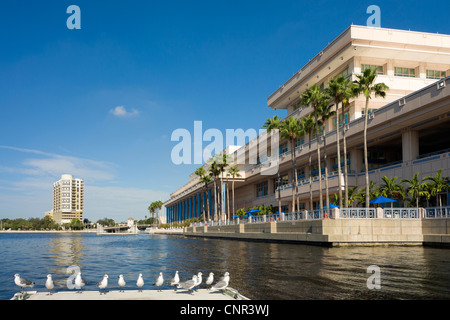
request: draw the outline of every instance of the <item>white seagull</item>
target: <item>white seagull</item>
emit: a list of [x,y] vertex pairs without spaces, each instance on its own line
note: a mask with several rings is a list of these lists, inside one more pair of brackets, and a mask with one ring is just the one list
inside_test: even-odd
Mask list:
[[33,287],[35,283],[31,281],[24,278],[21,278],[19,274],[15,274],[15,280],[14,280],[16,285],[20,287],[21,287],[22,291],[25,287],[29,287],[31,288]]
[[82,277],[81,272],[78,272],[76,277],[75,280],[75,288],[81,290],[76,292],[78,293],[82,293],[81,289],[87,284],[87,281],[83,278]]
[[174,277],[170,280],[169,284],[172,286],[175,286],[175,290],[176,292],[177,286],[179,283],[180,279],[178,273],[178,271],[176,271]]
[[52,275],[50,274],[48,274],[47,277],[47,279],[45,283],[46,288],[49,290],[49,295],[51,295],[51,291],[54,287],[54,283],[52,279]]
[[225,272],[224,277],[214,285],[210,288],[213,290],[223,290],[227,288],[229,283],[230,277],[228,272]]
[[197,275],[194,275],[191,280],[188,280],[184,282],[179,283],[179,287],[183,288],[191,292],[193,295],[192,288],[194,288],[198,280],[197,279]]
[[139,289],[137,290],[140,292],[142,292],[142,289],[141,288],[143,287],[144,283],[143,277],[141,273],[140,272],[136,285],[137,285]]
[[207,279],[206,278],[206,282],[205,282],[208,287],[209,290],[214,280],[214,273],[210,272]]
[[121,289],[120,288],[119,292],[124,292],[123,288],[126,284],[126,283],[122,274],[117,278],[119,278],[118,283],[118,284]]
[[[97,283],[98,288],[99,286],[100,291],[102,289],[104,290],[104,294],[106,294],[106,289],[108,285],[108,276],[106,273],[103,278],[100,282]],[[101,291],[100,292],[101,295]]]
[[[156,286],[160,288],[162,285],[164,281],[162,271],[161,273],[160,271],[159,276],[156,280],[154,284],[154,286]],[[161,292],[162,291],[161,289],[157,290]]]
[[202,272],[200,272],[197,274],[197,278],[195,286],[196,287],[200,285],[202,281]]

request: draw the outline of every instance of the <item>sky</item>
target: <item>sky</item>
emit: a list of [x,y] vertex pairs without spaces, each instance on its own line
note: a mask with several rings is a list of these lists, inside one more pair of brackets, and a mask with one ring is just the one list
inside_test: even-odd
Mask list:
[[[186,183],[198,164],[173,164],[170,153],[178,142],[170,141],[173,131],[182,127],[193,133],[194,121],[202,121],[202,129],[259,129],[269,116],[286,116],[285,111],[275,111],[267,107],[267,98],[280,86],[351,24],[366,25],[368,5],[376,4],[381,8],[381,27],[436,33],[450,34],[448,15],[450,4],[444,1],[430,3],[423,1],[296,1],[292,0],[226,1],[126,1],[72,0],[43,1],[0,0],[0,218],[18,218],[41,217],[52,208],[52,184],[64,173],[85,180],[85,218],[94,221],[106,217],[124,221],[129,217],[144,219],[150,202],[169,199],[170,193]],[[81,29],[68,29],[67,21],[71,14],[66,12],[69,5],[77,5],[81,11]]]

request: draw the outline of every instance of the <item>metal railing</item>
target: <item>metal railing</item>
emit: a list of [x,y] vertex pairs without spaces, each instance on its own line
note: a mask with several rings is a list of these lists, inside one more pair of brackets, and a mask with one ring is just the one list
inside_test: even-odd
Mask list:
[[425,208],[425,218],[450,218],[450,206],[445,206],[441,207],[433,207]]
[[383,218],[398,218],[396,219],[403,218],[419,218],[419,210],[416,208],[385,208],[383,211]]
[[339,217],[342,218],[376,218],[376,208],[344,208],[340,209]]
[[[207,226],[220,226],[242,224],[286,221],[317,220],[330,218],[333,219],[339,218],[346,219],[352,219],[361,218],[372,219],[377,218],[377,208],[344,208],[338,209],[339,217],[334,216],[335,209],[313,210],[304,210],[282,214],[256,215],[251,217],[237,218],[228,220],[212,221],[205,222]],[[445,207],[415,208],[383,208],[382,218],[387,219],[408,219],[431,218],[450,218],[450,206],[443,206]],[[201,227],[205,225],[204,221],[191,224],[191,226]]]

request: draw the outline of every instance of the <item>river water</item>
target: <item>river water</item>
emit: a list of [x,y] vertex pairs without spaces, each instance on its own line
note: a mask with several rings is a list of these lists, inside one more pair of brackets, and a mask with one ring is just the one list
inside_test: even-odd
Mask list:
[[[227,270],[230,274],[230,285],[249,298],[262,300],[333,299],[345,300],[364,299],[374,300],[387,299],[450,299],[450,249],[400,246],[380,247],[352,247],[330,248],[305,245],[194,238],[179,236],[140,234],[136,235],[119,235],[28,233],[0,233],[0,300],[10,299],[19,289],[14,283],[13,277],[16,273],[35,282],[34,290],[45,291],[46,274],[52,274],[58,290],[67,290],[68,268],[80,268],[88,284],[85,290],[97,290],[96,283],[102,279],[103,274],[108,274],[110,281],[109,290],[118,289],[117,276],[123,274],[127,283],[126,289],[136,289],[136,281],[139,273],[143,274],[145,283],[143,290],[151,288],[160,271],[168,281],[177,269],[183,282],[201,270],[205,278],[209,271],[220,277]],[[381,289],[369,289],[367,282],[373,283],[376,275]],[[368,273],[368,266],[377,266],[379,273]]]

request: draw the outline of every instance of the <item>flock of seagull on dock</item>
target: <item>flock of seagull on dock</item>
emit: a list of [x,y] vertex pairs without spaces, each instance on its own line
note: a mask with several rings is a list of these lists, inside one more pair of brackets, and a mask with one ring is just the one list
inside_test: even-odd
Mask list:
[[[202,277],[203,273],[199,272],[191,277],[193,278],[183,282],[180,282],[178,271],[176,271],[174,277],[167,283],[175,289],[173,290],[182,289],[187,290],[190,294],[194,293],[203,281]],[[230,279],[229,273],[225,272],[223,277],[213,285],[214,279],[214,273],[210,272],[205,282],[207,289],[212,291],[225,290],[228,286]],[[32,288],[35,283],[24,278],[21,278],[19,274],[15,274],[14,279],[15,284],[21,288],[23,293],[24,288]],[[88,283],[82,276],[81,272],[78,272],[75,278],[75,288],[79,289],[76,293],[82,293],[81,289]],[[100,294],[105,293],[109,283],[107,274],[105,274],[102,280],[97,283],[96,285],[99,289]],[[48,274],[45,286],[48,290],[50,295],[55,286],[53,279],[51,274]],[[154,286],[158,287],[158,291],[161,292],[161,288],[164,283],[163,273],[161,271],[153,285]],[[125,287],[126,282],[122,274],[118,276],[118,285],[120,288],[119,292],[124,292],[123,288]],[[136,283],[139,292],[142,292],[142,288],[144,285],[144,280],[141,272]]]

